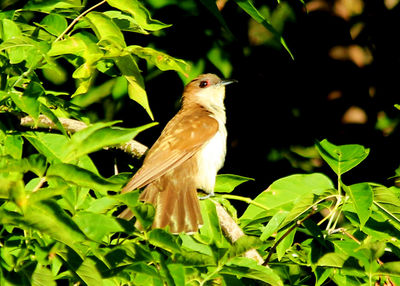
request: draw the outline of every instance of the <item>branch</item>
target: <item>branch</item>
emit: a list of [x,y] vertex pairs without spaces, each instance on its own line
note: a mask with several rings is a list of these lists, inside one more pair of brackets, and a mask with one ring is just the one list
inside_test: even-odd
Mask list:
[[[28,116],[23,117],[20,121],[21,126],[25,126],[35,128],[58,129],[55,123],[53,122],[47,117],[41,114],[36,125],[32,117]],[[146,146],[135,140],[131,140],[115,148],[117,148],[127,153],[136,158],[139,158],[144,155],[148,148]],[[70,133],[75,133],[87,127],[85,123],[77,120],[65,118],[59,118],[60,123],[61,123],[66,131]]]
[[[231,241],[233,243],[241,237],[245,235],[241,228],[239,227],[233,219],[228,213],[222,205],[215,201],[213,201],[216,206],[216,209],[221,227],[224,233]],[[264,261],[260,254],[258,253],[256,249],[251,249],[244,253],[244,257],[250,258],[256,260],[259,264],[263,264]]]

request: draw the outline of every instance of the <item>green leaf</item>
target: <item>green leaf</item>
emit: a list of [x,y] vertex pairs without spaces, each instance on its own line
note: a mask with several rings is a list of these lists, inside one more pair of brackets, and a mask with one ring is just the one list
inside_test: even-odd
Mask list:
[[145,30],[151,31],[155,31],[171,26],[163,23],[157,20],[152,19],[148,10],[144,7],[142,3],[137,0],[107,0],[107,3],[111,6],[128,13],[133,17],[139,26]]
[[393,261],[391,262],[386,262],[380,266],[378,270],[376,275],[393,275],[399,277],[400,275],[400,261]]
[[102,214],[98,214],[90,212],[80,212],[72,218],[85,235],[91,239],[97,242],[101,242],[105,235],[110,234],[108,233],[123,231],[123,228],[118,224],[114,218]]
[[182,264],[169,263],[168,265],[167,263],[167,267],[171,275],[176,286],[182,286],[186,285],[185,282],[185,272],[184,268]]
[[201,211],[203,218],[203,225],[198,232],[193,236],[199,240],[199,241],[203,241],[208,244],[214,243],[220,248],[227,248],[228,244],[221,230],[218,217],[216,210],[215,205],[211,200],[200,200]]
[[4,146],[3,155],[9,155],[13,158],[15,159],[19,159],[22,157],[23,145],[23,140],[21,136],[19,135],[6,135],[5,139],[4,140]]
[[142,131],[147,129],[157,124],[158,123],[152,123],[135,128],[108,127],[111,125],[117,122],[110,122],[108,123],[96,123],[72,135],[71,139],[66,146],[66,154],[65,161],[69,162],[81,157],[82,156],[99,150],[104,147],[116,146],[127,142],[133,138]]
[[[260,218],[273,215],[282,210],[291,211],[302,198],[308,195],[313,202],[314,195],[323,195],[326,191],[334,188],[334,187],[330,179],[325,175],[318,173],[313,174],[296,174],[282,178],[272,183],[267,190],[263,192],[254,199],[256,202],[262,204],[271,211],[267,211],[261,208],[253,205],[251,205],[247,208],[240,220],[243,221],[251,221]],[[312,206],[309,204],[308,208]]]
[[40,104],[40,112],[50,119],[57,127],[57,129],[61,131],[64,134],[62,135],[68,136],[64,127],[58,118],[53,112],[52,110],[43,104]]
[[249,250],[254,249],[255,249],[261,246],[262,244],[261,240],[257,237],[253,236],[246,236],[246,235],[241,237],[234,242],[232,246],[229,250],[228,255],[230,259],[241,256],[242,255]]
[[211,247],[208,245],[197,242],[191,235],[184,234],[180,234],[180,237],[182,241],[181,247],[187,250],[192,252],[196,252],[210,256],[214,255],[213,254]]
[[348,257],[348,255],[341,253],[335,253],[331,252],[326,254],[318,260],[317,264],[318,266],[331,267],[342,268],[344,264]]
[[141,27],[133,17],[120,11],[117,11],[114,10],[110,11],[106,11],[102,13],[112,19],[113,22],[118,26],[120,30],[125,31],[134,32],[144,34],[149,34],[146,30]]
[[388,188],[384,186],[378,186],[373,189],[374,197],[373,203],[378,207],[379,211],[387,217],[392,221],[396,222],[398,228],[400,224],[400,202],[398,189],[394,187]]
[[180,248],[176,242],[174,236],[162,229],[152,229],[148,234],[149,242],[153,245],[159,247],[168,251],[172,253],[178,253],[180,252]]
[[336,146],[325,139],[320,142],[316,142],[316,147],[321,156],[329,165],[335,172],[339,176],[345,173],[359,164],[367,157],[369,153],[369,149],[364,147],[360,145],[354,144]]
[[187,77],[186,70],[190,67],[184,60],[178,59],[148,47],[143,47],[136,45],[132,45],[125,48],[124,51],[131,53],[139,57],[144,59],[148,62],[155,65],[155,66],[162,71],[173,70],[177,71],[181,73]]
[[100,42],[99,43],[100,45],[104,45],[107,50],[111,47],[108,47],[110,44],[114,46],[119,49],[126,47],[124,36],[119,28],[109,17],[102,13],[98,12],[91,12],[85,16],[88,19],[91,26]]
[[273,215],[273,216],[269,221],[267,225],[261,229],[262,233],[260,237],[261,240],[264,241],[268,239],[273,233],[277,231],[286,217],[289,212],[287,211],[280,211]]
[[219,193],[229,193],[233,191],[237,186],[241,184],[254,179],[246,177],[236,175],[228,174],[220,174],[222,175],[217,175],[216,180],[215,189],[214,187],[214,192]]
[[46,31],[55,36],[58,36],[63,33],[66,29],[68,25],[66,19],[62,16],[58,14],[50,14],[43,18],[43,19],[40,24]]
[[3,172],[20,172],[25,173],[30,171],[36,174],[37,176],[42,177],[46,170],[47,165],[46,160],[43,155],[39,154],[33,154],[28,157],[21,159],[15,159],[9,156],[0,156],[0,170]]
[[[285,254],[288,249],[292,246],[294,240],[295,232],[296,234],[296,229],[293,229],[278,245],[276,248],[278,258],[279,262]],[[278,241],[284,234],[288,230],[283,230],[280,235],[278,235],[275,241]]]
[[32,81],[28,86],[22,95],[17,93],[11,92],[10,96],[16,105],[24,112],[30,115],[33,119],[37,120],[39,116],[40,102],[39,104],[38,98],[44,94],[44,90],[42,86],[38,83]]
[[54,277],[50,269],[46,268],[46,267],[39,264],[38,263],[32,275],[31,280],[32,286],[56,286],[56,281],[55,283]]
[[118,191],[122,187],[123,183],[115,183],[85,169],[79,167],[75,165],[60,163],[55,163],[50,166],[47,172],[47,177],[56,177],[64,179],[65,181],[76,185],[81,187],[85,187],[102,192],[105,192],[110,190],[114,191]]
[[280,277],[276,273],[275,271],[270,268],[263,266],[257,264],[255,260],[247,258],[241,257],[236,257],[231,260],[224,266],[220,272],[222,274],[234,275],[240,277],[244,277],[259,280],[269,284],[273,286],[282,286],[284,285]]
[[130,98],[140,104],[146,111],[152,120],[154,120],[154,117],[151,111],[148,100],[144,85],[144,81],[137,64],[133,57],[130,55],[125,55],[127,56],[122,56],[115,59],[115,62],[122,74],[127,80],[129,82],[128,89],[128,93]]
[[22,135],[37,149],[37,150],[47,158],[49,162],[60,162],[64,160],[66,154],[65,149],[68,139],[64,135],[47,133],[41,132],[27,132]]
[[371,215],[372,209],[371,209],[373,202],[373,191],[371,187],[368,183],[358,183],[360,184],[355,184],[345,187],[346,192],[348,193],[356,210],[358,216],[360,220],[360,228],[361,230]]
[[254,5],[253,5],[251,0],[235,0],[238,6],[242,9],[249,15],[257,22],[261,24],[268,30],[278,39],[279,39],[282,45],[286,50],[288,52],[292,59],[294,58],[284,39],[279,33],[262,14],[258,11]]
[[0,215],[1,224],[6,224],[10,223],[21,226],[23,229],[32,228],[50,236],[50,237],[67,245],[72,249],[74,249],[78,254],[83,255],[88,248],[82,244],[86,239],[84,235],[73,221],[58,204],[52,201],[42,201],[37,203],[27,206],[23,216],[17,215],[13,213],[3,211]]

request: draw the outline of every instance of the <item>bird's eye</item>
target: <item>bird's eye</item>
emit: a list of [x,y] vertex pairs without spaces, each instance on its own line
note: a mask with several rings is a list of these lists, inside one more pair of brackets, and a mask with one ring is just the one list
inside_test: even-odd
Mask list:
[[201,81],[199,85],[200,88],[203,88],[208,86],[209,84],[209,82],[207,81]]

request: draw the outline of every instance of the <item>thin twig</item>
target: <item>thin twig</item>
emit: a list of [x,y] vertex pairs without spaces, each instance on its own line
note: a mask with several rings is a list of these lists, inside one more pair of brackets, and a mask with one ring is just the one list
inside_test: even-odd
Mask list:
[[106,2],[106,0],[104,0],[91,7],[76,17],[70,24],[57,38],[54,42],[54,43],[62,39],[69,30],[82,18],[91,11],[98,7]]
[[303,219],[299,220],[287,230],[271,248],[267,257],[263,265],[267,267],[270,260],[272,255],[277,247],[295,228],[299,227],[302,223],[316,213],[316,208],[313,208],[311,212],[305,217]]
[[33,192],[37,192],[43,185],[47,180],[47,179],[46,177],[42,177],[39,182],[32,191]]

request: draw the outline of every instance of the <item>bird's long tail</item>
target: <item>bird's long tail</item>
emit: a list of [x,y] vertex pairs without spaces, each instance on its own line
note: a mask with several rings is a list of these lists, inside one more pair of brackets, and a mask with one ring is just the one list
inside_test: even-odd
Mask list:
[[[184,183],[178,186],[170,182],[162,184],[163,185],[162,192],[160,188],[160,182],[156,181],[148,185],[141,194],[139,199],[153,205],[156,210],[152,228],[164,228],[168,226],[171,233],[179,233],[183,232],[188,233],[192,233],[197,232],[199,228],[203,223],[200,208],[199,200],[197,196],[197,190],[189,185],[191,184]],[[131,211],[127,209],[118,216],[126,219],[130,219],[134,216]]]

